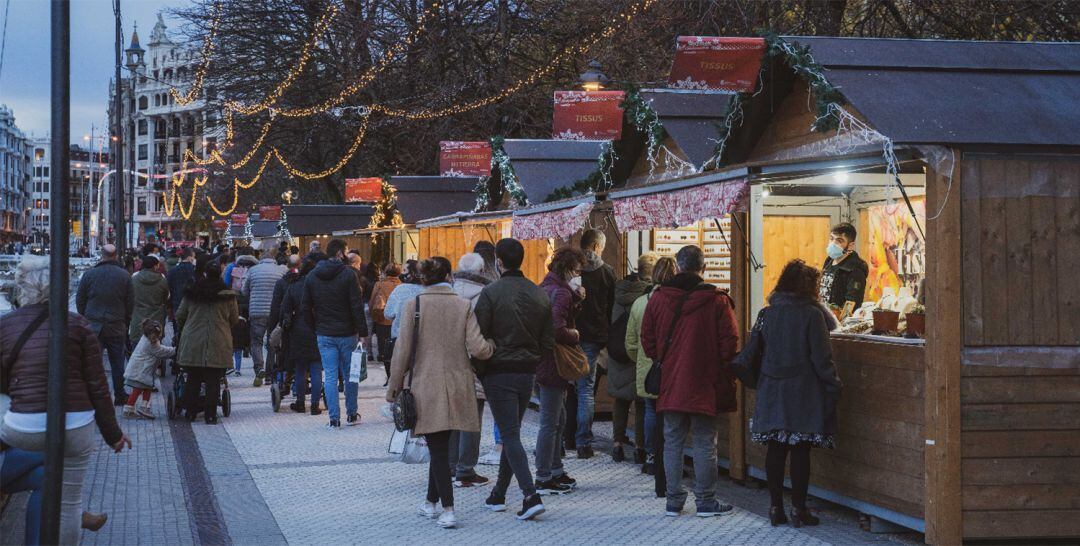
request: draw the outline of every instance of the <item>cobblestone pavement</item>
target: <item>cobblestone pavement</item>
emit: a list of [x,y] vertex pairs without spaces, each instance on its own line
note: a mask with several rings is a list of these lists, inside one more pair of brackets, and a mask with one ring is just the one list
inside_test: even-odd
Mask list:
[[[98,533],[84,532],[83,544],[291,544],[470,543],[511,540],[516,544],[625,544],[630,543],[801,544],[915,543],[918,535],[875,535],[860,530],[855,513],[816,500],[813,504],[823,521],[817,528],[770,527],[767,519],[768,495],[762,488],[738,486],[722,476],[718,496],[737,506],[733,514],[719,518],[663,517],[664,501],[653,496],[651,479],[632,464],[611,462],[603,442],[592,460],[567,459],[567,471],[580,482],[576,493],[544,499],[548,511],[536,521],[518,522],[513,515],[522,499],[516,484],[510,487],[507,513],[490,513],[482,507],[490,486],[454,490],[460,528],[446,531],[414,513],[426,490],[427,465],[406,465],[386,451],[394,425],[378,411],[383,404],[382,366],[371,366],[370,377],[360,388],[362,425],[331,431],[324,428],[328,417],[291,413],[287,398],[278,414],[271,410],[269,388],[252,388],[250,361],[246,359],[242,378],[231,378],[232,414],[216,427],[164,419],[163,396],[154,394],[157,421],[122,421],[136,448],[117,456],[104,447],[95,455],[86,490],[87,509],[110,512],[110,522]],[[21,503],[17,496],[0,521],[0,544],[21,535]],[[538,426],[538,413],[530,410],[522,429],[527,450],[532,451]],[[484,452],[493,444],[489,412],[484,418]],[[597,437],[610,438],[610,423],[596,423]],[[478,472],[494,479],[497,467],[478,466]]]

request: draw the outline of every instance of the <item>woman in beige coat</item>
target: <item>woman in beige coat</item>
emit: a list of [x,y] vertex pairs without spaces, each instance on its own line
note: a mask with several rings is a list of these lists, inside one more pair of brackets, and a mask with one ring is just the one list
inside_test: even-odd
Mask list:
[[[401,313],[402,324],[393,356],[390,381],[386,399],[391,402],[405,385],[405,376],[415,364],[411,388],[416,401],[417,423],[412,432],[425,437],[430,453],[429,481],[426,501],[418,507],[420,514],[430,518],[438,517],[438,525],[448,529],[456,526],[449,462],[449,442],[451,431],[478,432],[480,427],[470,357],[483,360],[491,357],[495,345],[483,337],[468,301],[458,297],[451,285],[451,263],[443,257],[435,257],[422,262],[419,268],[424,292],[405,304]],[[419,334],[414,336],[414,326],[417,303],[419,303]],[[440,500],[443,508],[441,515],[437,511],[435,503]]]

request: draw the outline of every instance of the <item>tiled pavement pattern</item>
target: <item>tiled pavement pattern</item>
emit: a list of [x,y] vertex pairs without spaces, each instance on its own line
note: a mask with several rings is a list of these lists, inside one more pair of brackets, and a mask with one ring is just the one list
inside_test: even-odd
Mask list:
[[[916,543],[914,535],[873,535],[859,529],[855,513],[814,501],[824,524],[816,528],[770,527],[767,520],[768,494],[761,488],[739,486],[722,477],[718,496],[738,506],[734,514],[719,518],[663,517],[664,501],[653,496],[651,478],[641,474],[635,465],[612,463],[604,445],[593,460],[568,459],[567,469],[579,482],[578,492],[545,500],[549,512],[533,522],[518,522],[512,513],[520,507],[520,492],[511,485],[507,513],[490,513],[481,506],[491,486],[455,490],[460,529],[444,530],[414,513],[426,489],[427,465],[405,465],[386,452],[393,425],[378,412],[383,403],[382,367],[370,366],[371,377],[360,387],[362,424],[337,431],[325,430],[326,417],[289,413],[286,400],[280,413],[271,412],[268,388],[251,388],[250,360],[245,360],[245,376],[231,382],[234,412],[217,427],[166,421],[162,395],[155,394],[156,421],[122,421],[136,448],[117,456],[103,446],[94,459],[86,493],[88,509],[109,511],[111,521],[98,534],[84,532],[83,544],[291,544],[470,543],[511,540],[516,544],[624,544],[628,543],[803,544]],[[0,522],[0,544],[21,535],[21,501],[16,498]],[[529,411],[522,435],[531,453],[538,425],[536,411]],[[196,449],[205,467],[178,469],[178,462],[192,460],[186,449]],[[201,496],[190,478],[194,470],[213,491]],[[485,414],[484,451],[492,444],[491,417]],[[610,423],[596,423],[597,436],[610,437]],[[497,467],[479,466],[478,471],[494,479]],[[693,494],[686,504],[692,511]]]

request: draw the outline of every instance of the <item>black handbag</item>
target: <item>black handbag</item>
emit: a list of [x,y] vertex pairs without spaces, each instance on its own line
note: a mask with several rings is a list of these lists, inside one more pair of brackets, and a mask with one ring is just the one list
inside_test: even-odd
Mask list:
[[396,430],[403,432],[414,429],[417,423],[417,414],[416,401],[411,389],[413,377],[415,373],[416,351],[419,340],[420,302],[420,296],[416,295],[415,303],[412,345],[410,351],[410,358],[409,377],[406,386],[396,395],[393,405],[393,417]]
[[755,389],[760,378],[764,348],[763,330],[765,309],[762,309],[759,313],[754,326],[751,330],[747,341],[743,348],[732,362],[732,370],[734,374],[746,387]]
[[662,375],[662,363],[664,356],[670,348],[672,342],[676,327],[681,317],[683,306],[694,291],[693,289],[688,291],[679,301],[677,305],[674,318],[668,332],[663,350],[658,359],[654,360],[644,380],[644,388],[646,393],[655,396],[659,396],[660,392]]

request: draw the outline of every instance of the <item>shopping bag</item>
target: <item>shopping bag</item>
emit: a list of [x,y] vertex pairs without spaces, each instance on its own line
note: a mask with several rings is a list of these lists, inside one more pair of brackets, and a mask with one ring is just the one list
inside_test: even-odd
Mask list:
[[349,379],[350,383],[360,383],[367,379],[367,359],[366,350],[362,344],[358,344],[351,356]]
[[393,454],[400,455],[404,452],[406,443],[410,435],[409,431],[398,431],[395,429],[392,434],[388,448],[388,453]]
[[413,435],[412,431],[406,431],[407,437],[401,457],[401,461],[407,464],[417,464],[428,463],[430,459],[430,454],[425,439],[421,436]]

